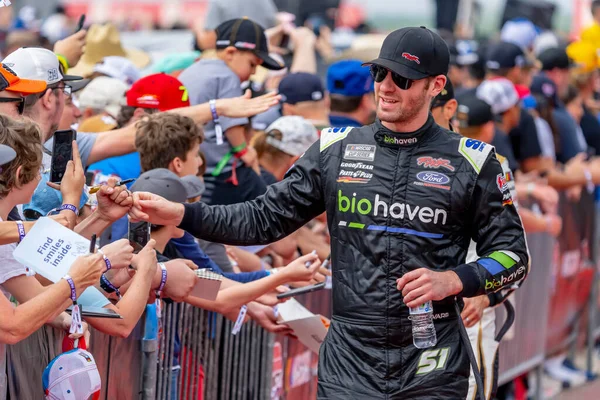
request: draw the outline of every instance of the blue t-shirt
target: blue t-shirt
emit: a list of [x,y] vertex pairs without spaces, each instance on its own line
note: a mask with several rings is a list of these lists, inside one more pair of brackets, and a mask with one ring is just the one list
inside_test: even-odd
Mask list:
[[172,239],[171,241],[184,258],[192,261],[201,269],[208,268],[219,274],[223,275],[227,278],[241,283],[245,283],[260,279],[269,275],[268,271],[260,271],[237,273],[231,273],[223,272],[202,250],[191,234],[185,231],[184,237],[177,239]]
[[125,155],[109,158],[95,163],[89,166],[88,171],[99,171],[102,175],[113,176],[111,175],[117,176],[122,180],[134,178],[138,178],[141,174],[141,164],[140,157],[138,152],[134,152]]
[[557,160],[563,163],[565,163],[579,153],[586,152],[587,150],[587,144],[580,127],[564,107],[560,106],[553,110],[552,116],[556,125],[559,134],[560,142],[560,149],[557,155]]
[[362,125],[357,121],[351,118],[345,116],[335,115],[330,115],[329,118],[332,127],[348,127],[346,126],[355,127],[361,127]]

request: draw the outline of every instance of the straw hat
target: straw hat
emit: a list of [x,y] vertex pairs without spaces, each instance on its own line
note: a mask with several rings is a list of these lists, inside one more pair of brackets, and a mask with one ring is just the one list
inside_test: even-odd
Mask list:
[[94,65],[102,61],[104,57],[111,56],[119,56],[127,58],[137,67],[141,69],[145,67],[150,63],[151,59],[148,53],[135,49],[124,49],[121,43],[119,32],[113,24],[108,23],[104,25],[92,24],[87,32],[86,41],[86,49],[79,62],[75,67],[69,69],[69,73],[77,74],[88,78],[93,72]]

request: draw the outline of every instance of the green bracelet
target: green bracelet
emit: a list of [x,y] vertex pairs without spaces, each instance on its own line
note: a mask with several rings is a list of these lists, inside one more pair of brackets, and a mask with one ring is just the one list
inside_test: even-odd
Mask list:
[[240,145],[235,147],[232,147],[231,152],[233,153],[237,153],[243,150],[247,147],[247,144],[245,142]]

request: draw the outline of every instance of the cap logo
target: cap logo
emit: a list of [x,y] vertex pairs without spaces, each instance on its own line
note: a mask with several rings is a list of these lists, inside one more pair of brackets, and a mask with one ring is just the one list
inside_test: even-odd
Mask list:
[[47,74],[48,76],[47,80],[48,82],[52,82],[60,80],[59,75],[58,69],[56,68],[52,68],[47,70]]
[[14,66],[14,63],[3,63],[2,65],[4,69],[8,71],[10,73],[15,76],[17,76],[17,74],[10,68]]
[[233,47],[246,49],[253,50],[256,48],[256,44],[252,43],[237,41]]
[[145,105],[158,107],[160,103],[157,96],[155,95],[150,94],[146,94],[139,97],[138,97],[136,101],[138,105]]
[[418,64],[420,64],[420,58],[407,52],[403,52],[402,55],[402,57],[410,61],[412,61]]
[[548,97],[552,97],[553,96],[555,92],[554,88],[551,84],[547,83],[543,83],[541,89],[544,95]]
[[318,101],[322,99],[323,98],[323,94],[321,92],[317,91],[316,91],[311,94],[312,101]]

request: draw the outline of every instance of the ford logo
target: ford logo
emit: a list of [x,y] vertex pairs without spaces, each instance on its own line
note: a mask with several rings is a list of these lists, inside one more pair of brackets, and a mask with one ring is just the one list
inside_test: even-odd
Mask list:
[[419,172],[416,176],[418,180],[424,182],[429,183],[442,184],[446,184],[450,182],[450,178],[446,175],[438,172],[422,171],[424,172]]

